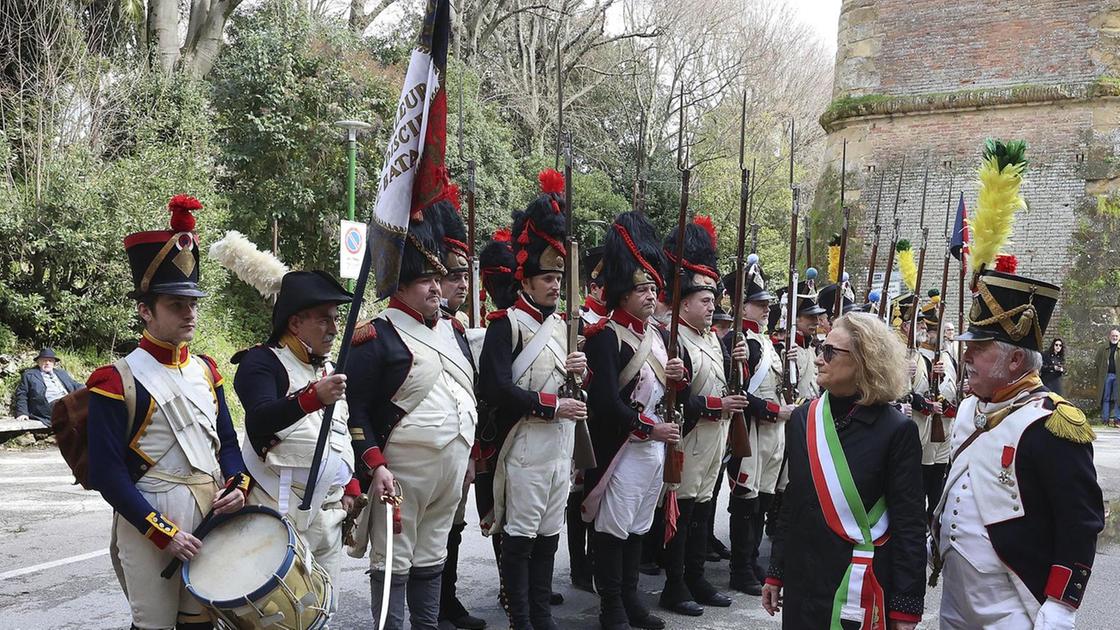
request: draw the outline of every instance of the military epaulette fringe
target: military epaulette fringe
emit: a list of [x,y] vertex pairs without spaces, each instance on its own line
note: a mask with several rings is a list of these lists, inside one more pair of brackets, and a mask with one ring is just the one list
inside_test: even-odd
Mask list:
[[605,329],[610,320],[606,318],[604,318],[594,324],[587,326],[583,329],[583,335],[585,339],[589,339]]
[[1054,406],[1054,410],[1045,422],[1046,429],[1056,436],[1080,444],[1087,444],[1093,442],[1096,436],[1083,411],[1056,394],[1050,392],[1049,397]]
[[373,320],[369,320],[359,324],[355,329],[352,337],[351,346],[357,346],[376,338],[377,334]]

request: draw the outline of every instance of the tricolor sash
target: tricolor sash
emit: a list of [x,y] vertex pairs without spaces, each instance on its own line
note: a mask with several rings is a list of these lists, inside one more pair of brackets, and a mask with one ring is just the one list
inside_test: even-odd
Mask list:
[[807,427],[808,454],[814,486],[828,527],[836,534],[853,545],[851,562],[835,594],[830,626],[831,630],[841,630],[841,620],[859,621],[862,629],[885,630],[885,594],[874,573],[872,562],[875,548],[887,541],[888,517],[885,497],[879,498],[868,514],[860,496],[838,437],[826,391],[810,404]]

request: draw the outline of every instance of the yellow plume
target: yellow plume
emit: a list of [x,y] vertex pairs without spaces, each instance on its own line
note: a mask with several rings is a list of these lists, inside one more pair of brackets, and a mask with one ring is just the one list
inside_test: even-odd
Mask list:
[[899,267],[904,282],[911,292],[916,291],[917,273],[917,269],[912,248],[898,251],[898,257]]
[[835,283],[839,281],[839,265],[840,249],[839,245],[830,245],[828,249],[828,273],[830,282]]
[[982,266],[990,266],[995,260],[1010,236],[1015,212],[1027,206],[1020,194],[1022,175],[1027,163],[1022,157],[1020,148],[1020,154],[1001,167],[999,157],[991,151],[987,152],[978,173],[979,181],[979,191],[976,215],[969,221],[970,245],[969,267],[976,273]]

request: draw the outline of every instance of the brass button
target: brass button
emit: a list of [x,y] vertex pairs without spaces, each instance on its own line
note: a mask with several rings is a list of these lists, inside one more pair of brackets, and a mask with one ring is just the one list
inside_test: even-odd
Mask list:
[[951,525],[951,529],[956,529],[957,527],[958,526],[954,523],[952,524]]
[[953,515],[958,515],[958,511],[957,510],[953,510]]
[[1074,584],[1075,588],[1080,589],[1082,588],[1082,584],[1080,583],[1076,583]]
[[951,535],[950,538],[951,541],[956,541],[956,539],[955,535]]
[[1013,500],[1016,499],[1017,499],[1017,493],[1013,493],[1010,495]]
[[1013,511],[1017,511],[1019,510],[1019,506],[1018,505],[1014,505],[1013,507]]

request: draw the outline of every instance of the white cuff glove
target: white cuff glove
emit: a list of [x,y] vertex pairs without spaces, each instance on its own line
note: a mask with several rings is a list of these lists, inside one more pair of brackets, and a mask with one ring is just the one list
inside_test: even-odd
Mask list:
[[1050,597],[1041,607],[1035,619],[1034,630],[1073,630],[1075,622],[1076,610]]

